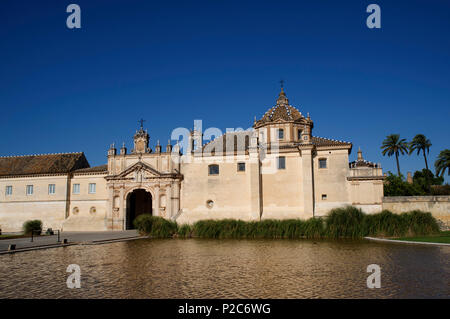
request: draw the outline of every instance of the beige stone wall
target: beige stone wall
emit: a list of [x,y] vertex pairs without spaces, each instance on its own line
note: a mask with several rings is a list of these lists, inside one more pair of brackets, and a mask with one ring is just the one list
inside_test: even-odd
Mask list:
[[450,225],[450,196],[397,196],[393,197],[383,197],[382,208],[389,210],[395,213],[400,213],[409,211],[414,210],[421,210],[426,212],[430,212],[434,217],[439,219],[448,225]]
[[[44,228],[60,229],[65,218],[66,212],[66,199],[68,175],[57,175],[55,176],[35,176],[11,178],[4,178],[0,179],[0,226],[3,232],[16,232],[22,230],[22,225],[26,220],[38,219],[42,221]],[[27,195],[26,191],[26,185],[33,185],[33,195]],[[13,191],[12,195],[6,195],[6,186],[13,186]],[[55,184],[55,194],[49,194],[49,184]]]
[[[312,212],[304,212],[304,208],[303,204],[304,200],[301,195],[304,191],[304,186],[302,182],[302,159],[299,155],[299,152],[284,153],[280,152],[280,154],[273,155],[269,154],[262,165],[262,198],[263,206],[262,219],[276,219],[299,218],[307,218],[312,216]],[[286,169],[277,169],[277,156],[284,156],[286,159]]]
[[[382,180],[368,179],[349,182],[348,149],[325,149],[319,150],[315,153],[310,149],[306,148],[298,151],[284,151],[280,148],[279,153],[267,154],[262,162],[260,176],[256,157],[252,163],[251,155],[222,157],[216,156],[193,159],[189,162],[182,165],[181,170],[184,177],[181,187],[181,203],[182,213],[176,221],[183,223],[192,223],[201,219],[218,219],[229,218],[249,220],[258,220],[260,210],[262,219],[278,219],[297,218],[306,219],[314,216],[324,216],[333,208],[352,204],[360,208],[367,213],[373,213],[381,210],[381,199],[383,195],[383,187]],[[218,164],[220,168],[220,174],[216,176],[208,176],[208,164]],[[286,169],[277,169],[277,160],[278,156],[284,156],[286,160]],[[237,172],[237,162],[246,162],[246,172]],[[319,160],[325,158],[327,162],[327,168],[319,168]],[[209,200],[214,202],[213,208],[206,205]],[[272,139],[276,136],[271,134]]]
[[351,205],[361,208],[364,212],[369,214],[374,213],[380,212],[382,209],[383,187],[383,180],[362,179],[360,180],[352,180],[348,181],[349,192]]
[[[314,176],[315,188],[314,192],[315,202],[315,216],[321,216],[326,215],[332,208],[344,206],[350,204],[348,186],[346,180],[348,173],[348,150],[346,149],[337,150],[331,149],[327,149],[323,150],[318,150],[314,159]],[[319,159],[326,159],[327,164],[327,168],[319,168]]]
[[[106,230],[106,216],[108,200],[108,195],[106,185],[105,174],[75,174],[71,180],[70,187],[70,198],[69,215],[62,225],[63,231],[97,231]],[[96,183],[96,192],[92,194],[89,191],[89,183]],[[73,189],[74,184],[80,184],[80,190],[79,194],[74,194]]]
[[[177,223],[192,223],[201,219],[217,219],[230,218],[248,220],[259,219],[258,212],[252,211],[251,185],[252,169],[258,163],[251,163],[248,156],[229,157],[226,161],[221,157],[208,157],[196,159],[189,163],[182,163],[181,168],[183,179],[181,186],[181,204],[182,212],[177,219]],[[208,165],[215,164],[219,165],[219,175],[209,175]],[[237,172],[237,162],[242,162],[246,163],[246,167],[245,172]],[[208,207],[207,202],[212,201],[212,207]]]

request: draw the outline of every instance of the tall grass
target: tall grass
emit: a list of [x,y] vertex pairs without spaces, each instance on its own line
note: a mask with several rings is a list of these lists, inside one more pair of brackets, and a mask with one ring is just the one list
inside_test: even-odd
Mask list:
[[300,238],[322,238],[324,227],[322,219],[313,219],[305,220],[296,219],[284,220],[275,220],[271,219],[259,221],[253,221],[247,222],[240,220],[227,219],[221,220],[204,220],[196,222],[193,226],[193,236],[201,238],[246,238],[250,239],[279,238],[287,238],[291,239]]
[[360,209],[350,206],[343,208],[338,208],[332,209],[327,217],[326,222],[325,236],[329,238],[360,238],[365,236],[364,229],[364,221],[365,217],[364,213]]
[[325,218],[311,218],[307,220],[294,219],[284,220],[267,220],[246,222],[241,220],[226,219],[222,220],[204,220],[196,222],[192,227],[191,233],[193,237],[206,238],[285,238],[289,239],[310,238],[328,238],[332,239],[341,238],[361,238],[367,236],[391,237],[425,235],[439,233],[439,228],[437,223],[430,213],[415,211],[399,214],[395,214],[387,210],[371,215],[366,215],[360,209],[350,206],[333,209]]
[[137,217],[134,221],[134,225],[139,232],[150,236],[153,238],[165,238],[172,237],[177,231],[177,225],[175,222],[164,219],[164,218],[153,216],[149,214],[142,214]]
[[214,220],[202,220],[190,225],[186,224],[179,226],[174,222],[149,215],[140,215],[135,221],[136,228],[142,233],[146,233],[152,237],[161,238],[170,237],[176,234],[177,237],[186,238],[194,237],[203,238],[215,238],[222,239],[226,238],[245,239],[293,239],[308,238],[313,239],[328,238],[332,239],[343,238],[361,238],[366,236],[389,237],[398,237],[426,235],[439,233],[439,226],[431,214],[420,211],[415,211],[399,214],[394,214],[386,209],[376,214],[366,215],[360,209],[350,206],[333,209],[327,216],[320,218],[311,218],[307,220],[294,219],[282,220],[269,219],[260,221],[245,221],[232,219]]
[[439,233],[439,226],[435,218],[428,212],[423,212],[419,210],[414,210],[407,213],[401,215],[404,220],[404,222],[408,227],[407,231],[409,236],[423,235],[434,234]]
[[183,238],[191,238],[192,236],[192,229],[191,225],[187,224],[184,224],[180,226],[179,225],[177,233],[178,237]]
[[408,229],[408,225],[403,215],[395,214],[387,210],[383,210],[382,212],[376,214],[370,215],[366,215],[363,222],[364,232],[365,237],[366,236],[391,237],[395,237],[405,235]]

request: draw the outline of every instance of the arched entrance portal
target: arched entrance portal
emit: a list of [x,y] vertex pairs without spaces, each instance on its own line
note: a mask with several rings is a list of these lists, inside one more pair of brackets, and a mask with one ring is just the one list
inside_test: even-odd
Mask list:
[[126,229],[134,229],[133,220],[138,216],[142,214],[152,214],[152,198],[151,194],[143,189],[137,189],[130,193],[127,197],[127,204],[126,225]]

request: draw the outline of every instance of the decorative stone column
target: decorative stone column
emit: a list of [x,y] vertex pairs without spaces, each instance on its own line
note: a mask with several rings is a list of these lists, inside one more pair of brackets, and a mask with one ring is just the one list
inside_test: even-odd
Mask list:
[[109,186],[108,189],[108,202],[109,200],[107,207],[107,219],[106,217],[107,229],[109,230],[113,230],[113,222],[114,218],[113,214],[114,208],[114,190],[112,186]]
[[159,185],[155,185],[155,204],[155,210],[153,215],[156,216],[160,216],[160,187]]
[[178,213],[179,209],[180,191],[179,183],[180,182],[176,181],[175,182],[173,185],[173,197],[174,201],[173,206],[173,211],[172,216],[174,216]]
[[173,202],[172,195],[172,188],[170,184],[166,187],[166,205],[167,203],[166,212],[167,212],[166,214],[167,218],[171,218],[174,214],[173,215],[172,204],[172,200]]
[[125,203],[124,192],[124,185],[121,185],[120,189],[119,202],[120,209],[119,212],[119,216],[121,217],[122,225],[122,230],[125,230],[126,212],[124,208],[125,208],[124,201]]

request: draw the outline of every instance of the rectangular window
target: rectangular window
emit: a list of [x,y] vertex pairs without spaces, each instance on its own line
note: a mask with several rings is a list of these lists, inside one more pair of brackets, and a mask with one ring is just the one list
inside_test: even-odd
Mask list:
[[55,194],[55,188],[56,190],[55,184],[49,184],[48,187],[48,193],[51,194]]
[[285,161],[285,157],[283,156],[279,157],[278,156],[278,161],[277,165],[278,169],[284,169],[286,168]]
[[245,171],[245,163],[238,163],[237,166],[237,171],[241,172]]
[[298,132],[298,136],[297,139],[300,140],[301,140],[302,129],[301,131],[300,129],[296,132]]
[[282,129],[278,129],[278,139],[283,139],[284,137],[284,130]]
[[73,194],[79,194],[80,192],[80,184],[73,184]]
[[6,189],[5,194],[8,195],[12,195],[12,186],[6,186]]
[[327,194],[322,194],[322,200],[326,200],[327,198]]
[[96,184],[94,183],[90,183],[89,186],[89,194],[95,194],[96,192]]
[[327,168],[327,160],[325,159],[319,159],[319,168]]
[[209,165],[208,167],[209,171],[209,175],[218,175],[219,173],[219,166],[215,164],[213,165]]
[[32,195],[33,193],[33,185],[27,185],[26,188],[26,195]]

